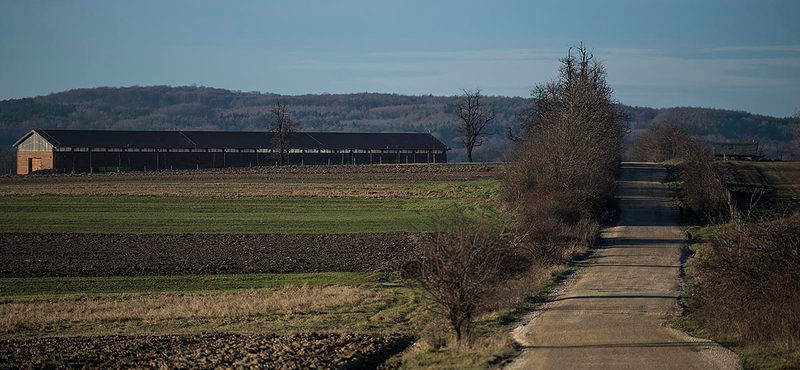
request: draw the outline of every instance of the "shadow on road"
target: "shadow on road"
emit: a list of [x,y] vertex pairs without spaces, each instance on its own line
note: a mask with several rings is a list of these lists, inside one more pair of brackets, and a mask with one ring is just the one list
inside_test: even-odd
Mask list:
[[571,300],[586,299],[672,299],[674,300],[680,297],[677,295],[599,295],[595,296],[576,296],[557,298],[548,300],[545,302],[554,302]]
[[653,343],[615,343],[601,344],[579,345],[553,346],[523,346],[523,348],[530,349],[538,348],[541,349],[545,348],[550,349],[561,349],[584,348],[642,348],[665,347],[715,347],[720,345],[713,342],[655,342]]

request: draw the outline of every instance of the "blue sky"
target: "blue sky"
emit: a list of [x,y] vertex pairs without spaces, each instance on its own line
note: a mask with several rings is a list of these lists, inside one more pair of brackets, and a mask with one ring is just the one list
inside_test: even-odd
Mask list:
[[656,107],[697,106],[741,110],[776,116],[791,116],[800,105],[800,1],[656,1],[429,1],[172,1],[31,1],[1,0],[0,5],[0,99],[20,98],[80,87],[150,85],[201,85],[240,90],[288,94],[370,92],[452,95],[464,88],[481,87],[488,95],[527,96],[534,85],[551,80],[568,47],[584,41],[606,65],[616,98],[624,104]]

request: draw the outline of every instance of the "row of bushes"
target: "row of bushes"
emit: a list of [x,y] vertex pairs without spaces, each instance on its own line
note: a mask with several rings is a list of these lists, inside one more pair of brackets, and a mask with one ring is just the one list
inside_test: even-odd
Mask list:
[[753,210],[762,189],[750,189],[744,192],[731,192],[726,185],[726,170],[716,162],[707,144],[698,136],[687,133],[677,125],[653,125],[635,141],[631,152],[635,159],[655,161],[677,161],[682,187],[681,201],[702,225],[717,225],[707,247],[694,257],[692,270],[688,277],[691,310],[699,321],[700,327],[715,337],[732,339],[753,347],[790,352],[798,349],[800,338],[800,242],[800,213],[786,217],[758,218],[756,214],[769,214]]

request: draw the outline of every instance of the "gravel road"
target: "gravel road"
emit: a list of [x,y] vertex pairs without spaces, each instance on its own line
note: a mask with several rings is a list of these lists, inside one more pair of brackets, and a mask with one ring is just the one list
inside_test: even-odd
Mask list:
[[602,244],[596,252],[584,261],[585,267],[567,286],[528,321],[515,330],[514,337],[525,348],[521,356],[506,369],[738,369],[741,365],[736,355],[713,342],[690,337],[669,327],[668,320],[679,312],[680,268],[682,254],[685,250],[684,236],[678,221],[677,210],[671,201],[668,188],[665,184],[665,169],[657,164],[639,163],[623,163],[616,195],[622,212],[618,226],[604,230]]

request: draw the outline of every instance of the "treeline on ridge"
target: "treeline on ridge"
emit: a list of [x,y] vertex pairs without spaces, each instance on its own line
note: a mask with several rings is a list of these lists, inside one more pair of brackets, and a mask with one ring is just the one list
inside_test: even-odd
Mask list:
[[[267,93],[234,91],[208,87],[184,86],[104,87],[70,90],[37,97],[0,101],[0,147],[10,150],[12,143],[31,128],[110,129],[267,130],[268,126],[265,116],[278,100],[287,105],[300,130],[315,131],[423,132],[431,132],[454,150],[449,154],[454,161],[466,160],[465,150],[458,140],[455,111],[458,91],[454,91],[452,96],[416,96],[378,93],[285,95]],[[620,105],[620,109],[628,116],[632,138],[653,123],[678,123],[689,131],[703,136],[710,140],[736,140],[757,139],[766,145],[766,155],[771,155],[789,136],[791,119],[764,116],[735,111],[687,107],[658,109]],[[496,113],[487,142],[475,150],[475,158],[480,161],[507,159],[509,144],[508,130],[530,114],[530,98],[487,96],[484,101]]]

